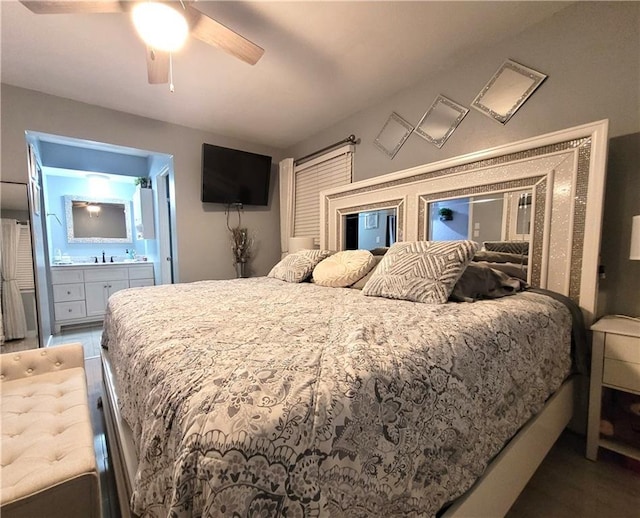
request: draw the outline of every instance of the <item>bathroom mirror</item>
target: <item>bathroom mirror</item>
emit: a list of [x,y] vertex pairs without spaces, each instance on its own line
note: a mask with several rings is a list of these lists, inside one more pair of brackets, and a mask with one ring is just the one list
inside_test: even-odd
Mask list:
[[[0,209],[2,241],[1,289],[3,302],[0,314],[0,342],[3,346],[3,352],[7,352],[38,347],[38,320],[33,261],[33,251],[31,235],[31,224],[29,208],[28,188],[26,184],[7,182],[1,182],[0,193]],[[16,275],[9,275],[8,271],[14,271]]]
[[460,105],[439,94],[431,106],[424,115],[416,127],[414,132],[437,147],[441,148],[457,127],[468,112],[468,109]]
[[388,247],[395,243],[397,239],[397,217],[395,208],[386,208],[382,209],[358,212],[344,215],[345,242],[342,249],[347,250],[353,250],[357,249],[366,250],[371,250],[382,247]]
[[65,212],[67,227],[67,238],[69,243],[132,243],[132,238],[130,202],[126,200],[92,198],[73,196],[65,196]]
[[505,124],[548,76],[508,59],[498,70],[477,96],[472,103],[473,107],[484,114],[501,123]]

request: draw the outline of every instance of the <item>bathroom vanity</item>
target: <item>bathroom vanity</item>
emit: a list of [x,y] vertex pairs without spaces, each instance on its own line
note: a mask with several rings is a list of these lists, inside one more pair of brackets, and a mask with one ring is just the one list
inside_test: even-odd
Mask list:
[[154,269],[153,264],[145,262],[124,262],[122,263],[109,263],[62,265],[51,266],[51,275],[53,295],[55,321],[54,325],[55,333],[59,333],[63,326],[102,321],[105,313],[108,297],[117,291],[128,288],[148,286],[154,285]]

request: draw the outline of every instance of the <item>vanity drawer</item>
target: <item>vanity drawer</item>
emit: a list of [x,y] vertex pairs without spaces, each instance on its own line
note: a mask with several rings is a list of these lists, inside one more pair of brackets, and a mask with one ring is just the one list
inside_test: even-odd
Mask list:
[[80,283],[84,282],[84,277],[82,269],[52,269],[51,273],[52,281],[52,285],[61,284]]
[[153,286],[154,284],[154,279],[152,278],[147,278],[145,279],[134,279],[130,280],[129,285],[131,288],[138,287],[142,287]]
[[637,337],[607,333],[606,338],[604,356],[612,359],[640,364],[640,338]]
[[83,318],[86,316],[86,309],[84,301],[75,301],[71,302],[54,303],[55,321],[62,321]]
[[97,267],[94,269],[87,269],[84,274],[85,282],[93,282],[123,280],[128,280],[128,273],[127,268],[114,268],[110,267],[102,268]]
[[151,265],[147,265],[143,266],[129,267],[129,279],[153,279],[154,275],[153,266]]
[[61,284],[53,286],[53,290],[54,302],[64,302],[84,300],[85,296],[84,283],[75,283],[73,284]]

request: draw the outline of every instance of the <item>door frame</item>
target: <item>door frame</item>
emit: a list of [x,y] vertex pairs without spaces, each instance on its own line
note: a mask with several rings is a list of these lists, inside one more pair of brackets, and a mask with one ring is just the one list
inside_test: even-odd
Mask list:
[[[175,209],[175,187],[173,165],[173,157],[171,157],[170,163],[153,176],[152,188],[155,195],[154,212],[154,217],[158,234],[158,263],[155,269],[155,279],[156,285],[178,283],[177,239]],[[170,211],[167,202],[172,207]]]

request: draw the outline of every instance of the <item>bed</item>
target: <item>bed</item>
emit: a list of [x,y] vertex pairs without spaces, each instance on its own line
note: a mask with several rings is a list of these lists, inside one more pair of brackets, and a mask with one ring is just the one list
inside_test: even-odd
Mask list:
[[[573,390],[571,344],[572,315],[566,305],[550,296],[529,291],[499,299],[468,303],[426,304],[364,295],[360,290],[256,278],[125,290],[110,297],[103,337],[103,362],[109,447],[114,458],[122,513],[144,516],[436,516],[503,515],[573,414]],[[544,137],[549,141],[575,141],[574,135],[588,135],[590,159],[587,163],[590,198],[582,223],[574,218],[575,238],[584,240],[576,255],[570,239],[566,255],[549,247],[568,233],[552,222],[561,211],[553,199],[555,168],[533,197],[543,230],[532,235],[529,283],[563,293],[578,303],[588,323],[595,309],[597,251],[584,231],[586,221],[600,226],[602,191],[597,195],[602,149],[596,145],[606,133],[606,122]],[[383,194],[398,203],[386,184],[377,189],[368,182],[345,193],[325,193],[321,245],[338,250],[342,230],[339,221],[346,207],[381,206],[384,202],[361,203],[362,197]],[[401,240],[421,238],[420,207],[426,193],[400,181],[410,175],[403,173],[393,179],[414,193],[401,199],[398,230]],[[566,152],[576,154],[575,169],[580,170],[585,147],[573,146]],[[411,175],[429,183],[424,170]],[[506,149],[497,149],[494,155],[504,158]],[[539,169],[531,176],[539,183]]]

